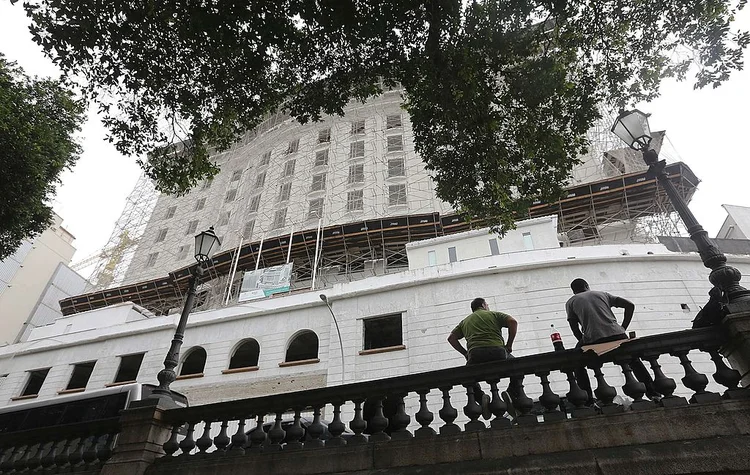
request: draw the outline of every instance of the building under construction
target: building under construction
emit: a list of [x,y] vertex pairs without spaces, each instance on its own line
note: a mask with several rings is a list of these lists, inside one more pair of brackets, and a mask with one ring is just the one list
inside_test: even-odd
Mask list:
[[[409,117],[402,109],[400,89],[393,90],[363,104],[351,104],[343,117],[327,117],[321,122],[303,125],[282,114],[272,116],[228,150],[214,156],[222,172],[184,196],[159,195],[145,177],[138,182],[104,250],[80,264],[94,266],[89,293],[61,301],[62,312],[67,315],[130,300],[159,315],[179,309],[193,263],[193,235],[213,225],[223,244],[200,290],[198,304],[210,308],[236,302],[243,272],[292,262],[290,291],[326,287],[336,283],[407,269],[405,244],[483,226],[481,222],[468,222],[435,196],[434,185],[415,150]],[[654,179],[648,178],[640,154],[619,147],[609,132],[609,115],[590,131],[591,149],[574,170],[566,194],[556,203],[535,203],[523,219],[557,214],[560,245],[564,247],[609,242],[651,242],[658,235],[678,235],[679,230],[674,210]],[[665,134],[656,133],[653,146],[670,162],[667,171],[685,199],[689,201],[698,183],[696,176],[664,147]]]

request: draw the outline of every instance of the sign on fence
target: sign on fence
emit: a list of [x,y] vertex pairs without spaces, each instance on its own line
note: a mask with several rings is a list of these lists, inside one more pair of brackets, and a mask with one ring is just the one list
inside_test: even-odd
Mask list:
[[250,271],[246,271],[244,274],[238,302],[242,302],[267,297],[275,293],[286,292],[290,290],[290,281],[293,263],[276,266]]

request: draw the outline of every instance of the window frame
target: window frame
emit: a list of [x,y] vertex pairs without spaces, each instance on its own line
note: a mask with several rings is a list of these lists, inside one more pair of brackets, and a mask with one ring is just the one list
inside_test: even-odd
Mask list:
[[[403,141],[403,135],[391,135],[386,137],[387,142],[386,145],[386,152],[389,153],[396,152],[400,152],[404,150]],[[394,139],[398,139],[397,141]]]
[[[22,390],[18,397],[19,398],[27,398],[38,397],[39,394],[45,383],[51,369],[51,367],[46,368],[42,368],[33,370],[26,371],[27,375],[26,382]],[[35,392],[29,392],[29,388],[32,387],[32,379],[36,375],[42,374],[40,373],[44,373]]]
[[[395,184],[388,186],[388,206],[404,206],[408,205],[408,201],[407,194],[406,184]],[[398,190],[403,190],[402,192]]]
[[[73,367],[68,383],[63,391],[80,391],[85,390],[89,382],[97,361],[93,360],[94,361],[89,361],[76,363],[72,365]],[[76,371],[80,368],[86,369],[89,365],[88,374],[83,377],[85,381],[82,386],[72,387],[70,386],[74,383],[74,378],[77,376]]]
[[[404,311],[368,317],[362,319],[362,349],[359,354],[369,354],[397,350],[405,348],[404,339]],[[373,346],[378,344],[373,340],[374,336],[372,332],[376,333],[373,327],[381,322],[390,320],[398,320],[398,332],[392,330],[394,340],[384,342],[379,346]],[[368,326],[370,330],[370,334],[368,337]],[[397,332],[399,338],[395,338]]]
[[[363,190],[352,190],[347,193],[347,211],[351,212],[358,211],[362,211],[364,207],[364,195]],[[355,203],[359,203],[359,207],[355,207],[350,204]]]
[[[310,200],[308,206],[308,212],[307,219],[319,219],[323,217],[325,203],[324,205],[324,198],[320,197],[321,198],[315,198]],[[314,215],[313,210],[314,204],[315,203],[316,212]],[[316,205],[319,203],[319,206]]]
[[[142,366],[145,355],[145,351],[140,353],[133,353],[119,356],[120,362],[114,378],[112,384],[124,384],[137,381],[138,374]],[[127,359],[134,358],[132,359],[140,357],[137,365],[133,379],[122,379],[118,381],[118,376],[122,375],[123,369],[123,362]]]

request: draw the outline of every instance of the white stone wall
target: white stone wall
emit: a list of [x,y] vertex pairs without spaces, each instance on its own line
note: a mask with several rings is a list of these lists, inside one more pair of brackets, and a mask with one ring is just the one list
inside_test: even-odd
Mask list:
[[[517,357],[553,350],[548,336],[551,322],[561,331],[565,345],[572,348],[574,341],[565,319],[564,304],[571,294],[568,285],[576,277],[586,278],[592,287],[625,297],[637,305],[631,329],[644,336],[689,328],[700,306],[706,302],[709,288],[706,271],[697,255],[670,253],[661,244],[550,249],[521,253],[515,262],[512,255],[487,257],[453,264],[414,270],[338,285],[327,292],[342,331],[345,371],[342,376],[339,343],[331,317],[316,292],[304,292],[191,315],[182,354],[195,345],[204,346],[208,355],[203,377],[178,381],[172,387],[188,395],[192,404],[197,404],[389,377],[463,365],[464,360],[445,340],[457,323],[470,312],[469,303],[477,295],[486,298],[491,308],[513,314],[521,324],[513,352]],[[0,405],[6,405],[23,390],[28,370],[52,367],[38,398],[51,398],[66,385],[74,362],[98,360],[87,389],[100,388],[113,381],[119,362],[118,356],[143,351],[147,352],[137,381],[152,384],[166,354],[178,315],[126,322],[118,325],[59,335],[0,348],[0,374],[9,374],[0,384]],[[360,356],[363,346],[363,318],[403,311],[403,350]],[[319,363],[280,368],[289,339],[301,329],[314,330],[320,339]],[[250,337],[257,339],[261,349],[258,371],[234,374],[222,374],[238,341]],[[683,374],[676,359],[665,355],[660,361],[666,372],[679,381]],[[746,281],[750,281],[750,257],[730,257],[730,262],[742,271]],[[714,368],[706,356],[695,353],[696,369],[712,374]],[[622,377],[617,367],[606,365],[611,385],[622,385]],[[564,395],[568,388],[561,375],[552,374],[553,389]],[[536,377],[527,377],[528,394],[537,398],[541,390]]]

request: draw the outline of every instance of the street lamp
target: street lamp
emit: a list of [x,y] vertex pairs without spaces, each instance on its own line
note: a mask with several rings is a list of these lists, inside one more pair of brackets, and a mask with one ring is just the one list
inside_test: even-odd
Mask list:
[[750,305],[750,292],[738,284],[742,275],[736,268],[726,265],[726,257],[716,246],[699,223],[671,181],[665,169],[666,160],[659,160],[657,152],[650,148],[651,134],[648,119],[649,115],[636,109],[631,111],[622,111],[612,127],[611,131],[632,148],[642,153],[644,161],[649,167],[647,176],[651,178],[655,177],[666,192],[670,201],[679,215],[686,227],[691,239],[695,242],[704,265],[711,270],[709,281],[721,290],[729,304],[742,302]]
[[186,300],[169,350],[164,361],[164,368],[156,375],[160,385],[152,391],[151,398],[159,399],[164,405],[172,407],[176,406],[170,388],[171,383],[176,380],[175,369],[179,362],[179,355],[189,314],[192,309],[195,297],[197,285],[204,272],[204,268],[221,244],[212,227],[195,236],[195,257],[197,264],[192,270]]

